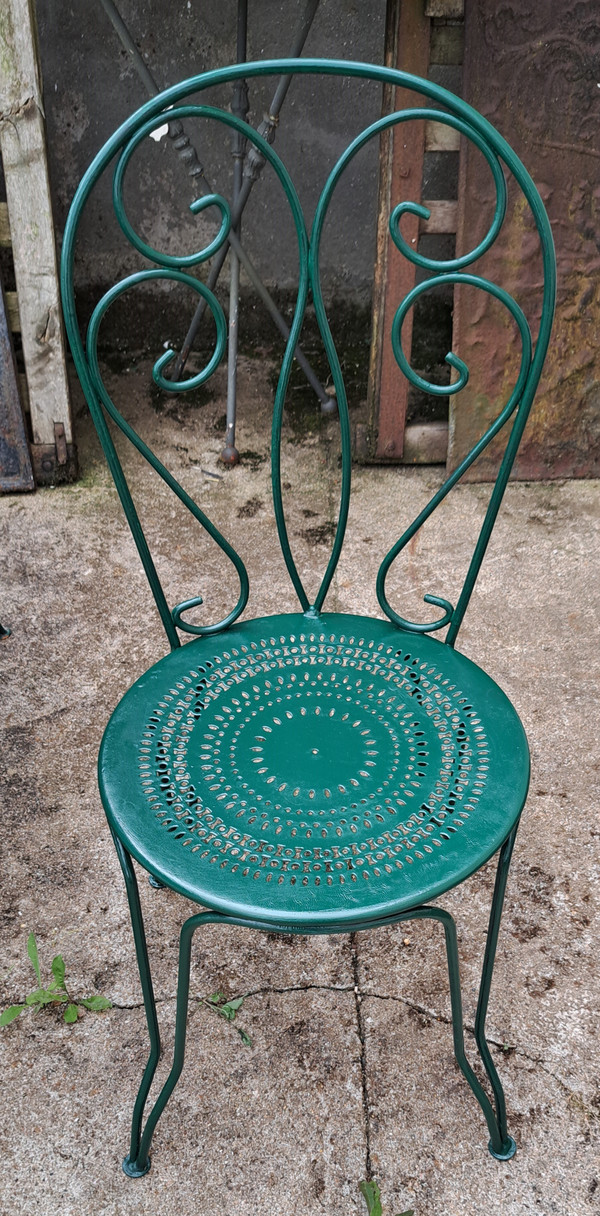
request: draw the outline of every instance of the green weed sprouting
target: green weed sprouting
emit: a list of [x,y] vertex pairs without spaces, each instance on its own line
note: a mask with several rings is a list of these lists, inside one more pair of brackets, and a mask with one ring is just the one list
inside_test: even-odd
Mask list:
[[[362,1180],[359,1184],[359,1189],[367,1204],[368,1216],[382,1216],[382,1210],[380,1189],[375,1179],[369,1181]],[[414,1216],[414,1210],[411,1209],[397,1215],[399,1216]]]
[[27,952],[38,982],[38,987],[25,998],[25,1003],[10,1006],[0,1014],[0,1026],[6,1026],[16,1019],[25,1009],[30,1008],[37,1012],[46,1006],[53,1004],[67,1005],[63,1015],[65,1023],[73,1023],[78,1020],[80,1008],[96,1012],[111,1008],[112,1004],[109,999],[99,994],[84,998],[73,997],[65,985],[65,964],[61,955],[54,956],[51,964],[52,980],[47,987],[43,987],[35,935],[31,932],[28,937]]
[[[238,1011],[241,1007],[245,998],[239,997],[232,1000],[228,1000],[223,992],[218,991],[209,996],[204,998],[200,998],[200,1005],[201,1003],[226,1020],[232,1023],[234,1022]],[[236,1026],[234,1028],[237,1032],[245,1046],[252,1047],[252,1041],[247,1032],[240,1027]]]

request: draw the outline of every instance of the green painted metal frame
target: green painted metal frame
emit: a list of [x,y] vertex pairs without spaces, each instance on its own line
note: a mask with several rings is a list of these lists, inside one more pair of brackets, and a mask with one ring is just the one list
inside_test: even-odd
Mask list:
[[[517,324],[522,343],[521,368],[514,388],[498,417],[383,559],[376,583],[381,608],[394,623],[412,632],[433,632],[448,626],[445,643],[454,646],[480,569],[538,383],[549,340],[556,296],[556,273],[552,231],[539,193],[519,158],[488,121],[460,99],[434,83],[395,70],[357,63],[307,59],[263,61],[207,72],[164,91],[125,122],[101,150],[86,173],[75,196],[64,233],[61,279],[66,325],[76,366],[171,647],[180,645],[177,629],[201,635],[225,630],[243,611],[248,597],[248,578],[242,559],[134,431],[114,405],[102,381],[97,360],[98,329],[106,311],[118,296],[142,283],[162,278],[183,283],[206,300],[218,329],[215,351],[205,370],[176,384],[161,374],[175,353],[167,350],[155,363],[153,378],[164,391],[186,391],[206,381],[223,355],[225,343],[225,320],[218,300],[200,280],[184,272],[216,253],[226,239],[232,217],[227,202],[218,194],[204,196],[190,205],[193,214],[215,205],[223,219],[217,236],[206,249],[186,256],[168,255],[147,245],[132,228],[124,208],[122,186],[129,160],[142,140],[162,122],[194,117],[213,119],[241,134],[256,147],[275,172],[288,199],[298,242],[299,264],[298,296],[275,397],[272,430],[272,482],[275,516],[284,559],[302,609],[312,615],[320,613],[338,562],[347,524],[351,479],[351,445],[348,406],[341,370],[328,322],[319,275],[320,240],[331,196],[348,164],[369,140],[401,122],[424,118],[450,125],[476,144],[489,164],[496,188],[496,208],[487,236],[471,252],[445,262],[425,257],[404,241],[398,224],[406,211],[427,218],[427,209],[413,201],[398,203],[389,219],[392,239],[409,260],[434,274],[401,301],[392,328],[392,341],[399,364],[412,383],[434,394],[454,395],[467,384],[468,368],[452,351],[445,359],[459,378],[448,386],[432,385],[413,372],[401,348],[402,320],[420,294],[443,283],[466,283],[490,293],[505,306]],[[265,139],[237,116],[210,106],[178,104],[187,96],[235,79],[286,73],[363,77],[420,93],[445,109],[416,107],[380,118],[353,140],[330,174],[318,202],[309,239],[300,202],[286,167]],[[315,598],[311,605],[291,551],[282,498],[280,455],[282,420],[291,367],[301,329],[310,286],[338,402],[342,448],[342,480],[340,506],[331,556]],[[219,623],[197,626],[183,620],[183,612],[202,603],[200,595],[170,610],[109,433],[102,407],[232,561],[240,579],[240,593],[235,607]],[[386,598],[386,580],[391,564],[480,454],[514,415],[501,466],[457,605],[438,595],[426,595],[425,602],[444,608],[443,615],[431,623],[411,622],[396,612]],[[140,271],[123,279],[98,303],[89,325],[85,350],[77,322],[73,277],[76,235],[82,212],[94,184],[117,154],[113,191],[115,214],[129,242],[161,269]],[[518,305],[504,289],[480,277],[464,273],[492,244],[501,229],[506,209],[506,187],[502,162],[518,182],[532,213],[540,237],[544,278],[541,320],[534,347],[527,321]]]
[[[174,1055],[171,1069],[150,1111],[142,1132],[144,1111],[161,1053],[160,1034],[138,888],[131,857],[115,835],[114,841],[126,884],[150,1042],[150,1053],[133,1112],[130,1150],[123,1163],[124,1172],[131,1177],[142,1177],[151,1167],[149,1152],[154,1131],[181,1073],[184,1064],[189,994],[189,981],[192,939],[196,929],[211,923],[227,924],[279,933],[307,933],[303,926],[226,915],[212,911],[197,913],[185,921],[180,936]],[[504,1093],[485,1035],[485,1025],[502,910],[509,869],[518,824],[512,831],[500,851],[480,985],[475,1025],[476,1043],[495,1099],[492,1104],[468,1061],[465,1051],[457,937],[454,919],[446,909],[430,906],[422,906],[399,914],[370,921],[359,920],[354,924],[329,925],[320,930],[311,930],[312,935],[375,929],[409,920],[429,919],[440,922],[444,929],[450,989],[454,1054],[456,1061],[481,1107],[490,1133],[489,1151],[497,1160],[510,1160],[516,1151],[515,1141],[508,1135]]]
[[[433,394],[455,395],[466,385],[469,373],[465,363],[451,351],[445,358],[457,378],[449,385],[432,385],[413,372],[402,348],[402,322],[420,295],[438,285],[464,283],[490,294],[506,308],[520,333],[522,353],[518,379],[497,419],[384,557],[377,578],[377,599],[392,624],[414,635],[447,629],[445,644],[453,648],[483,559],[540,376],[550,334],[556,289],[552,234],[541,199],[529,175],[506,141],[469,105],[433,83],[399,71],[357,63],[303,59],[247,63],[201,74],[161,93],[125,122],[97,155],[76,193],[64,234],[61,280],[66,324],[76,367],[172,650],[181,645],[178,630],[198,635],[218,634],[232,625],[244,610],[248,596],[248,577],[242,558],[132,428],[114,404],[102,380],[97,355],[98,334],[105,312],[118,297],[142,284],[162,279],[178,282],[202,297],[213,314],[216,330],[215,352],[201,373],[175,384],[162,375],[174,352],[166,352],[155,362],[153,378],[164,391],[185,391],[207,380],[224,353],[226,325],[220,303],[205,284],[188,272],[222,249],[232,220],[229,206],[221,195],[204,196],[190,206],[194,214],[216,206],[221,218],[218,234],[202,251],[178,257],[153,249],[134,230],[124,209],[123,184],[129,161],[140,143],[160,124],[196,117],[220,122],[253,145],[272,168],[288,200],[298,243],[299,268],[297,301],[275,397],[272,428],[272,485],[275,516],[283,557],[307,623],[318,622],[340,555],[347,523],[351,483],[350,423],[343,379],[329,325],[320,282],[320,244],[329,204],[345,169],[363,146],[388,128],[413,119],[433,120],[449,125],[476,144],[488,163],[496,189],[496,206],[488,234],[472,252],[444,262],[425,257],[405,242],[399,225],[405,212],[428,218],[428,212],[419,202],[401,201],[392,212],[389,229],[394,243],[408,259],[431,275],[399,303],[391,334],[395,358],[411,382]],[[150,1054],[134,1108],[131,1143],[123,1168],[133,1178],[147,1173],[152,1135],[183,1067],[188,1002],[190,953],[194,930],[208,923],[233,924],[275,932],[330,933],[372,929],[410,919],[435,919],[443,925],[448,962],[455,1057],[485,1116],[490,1136],[490,1152],[501,1161],[512,1157],[516,1146],[507,1131],[504,1095],[484,1034],[504,894],[517,829],[514,825],[500,849],[475,1021],[475,1041],[493,1093],[493,1105],[469,1064],[465,1053],[456,930],[452,916],[441,908],[423,905],[378,919],[367,916],[312,927],[266,919],[259,906],[256,917],[231,915],[214,910],[199,912],[184,923],[180,939],[175,1048],[171,1070],[143,1126],[143,1116],[160,1053],[160,1037],[139,896],[131,856],[113,829],[115,845],[126,883],[150,1041]],[[356,137],[332,170],[319,199],[309,237],[298,197],[287,169],[267,141],[237,116],[209,106],[188,103],[186,98],[219,84],[266,75],[292,73],[366,78],[421,94],[441,110],[421,105],[379,119]],[[331,370],[338,404],[342,447],[342,479],[339,515],[331,554],[314,601],[310,601],[292,554],[283,507],[280,454],[284,404],[294,353],[299,340],[309,289]],[[218,622],[194,626],[182,614],[202,603],[201,595],[169,607],[108,427],[106,415],[116,424],[232,562],[240,581],[237,604]],[[412,622],[399,614],[387,600],[386,578],[393,562],[486,446],[512,418],[512,423],[501,466],[456,607],[441,595],[427,594],[424,601],[443,610],[441,617],[429,623]],[[76,235],[82,212],[94,184],[116,157],[113,197],[116,216],[128,241],[156,267],[132,273],[108,291],[93,311],[84,346],[78,327],[73,280]],[[519,305],[502,288],[467,270],[497,239],[506,211],[506,185],[503,165],[515,177],[530,208],[540,237],[544,272],[542,313],[536,340]]]

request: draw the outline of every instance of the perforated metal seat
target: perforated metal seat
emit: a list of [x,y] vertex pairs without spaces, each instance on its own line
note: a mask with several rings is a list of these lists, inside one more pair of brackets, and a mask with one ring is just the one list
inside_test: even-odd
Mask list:
[[[151,1046],[134,1111],[125,1173],[139,1177],[149,1169],[151,1136],[183,1067],[192,937],[198,926],[211,922],[284,932],[327,933],[373,928],[407,919],[436,919],[444,928],[449,971],[455,1056],[488,1122],[491,1154],[505,1161],[516,1151],[507,1129],[504,1094],[485,1037],[485,1023],[505,888],[517,827],[527,793],[529,758],[523,727],[503,691],[480,669],[454,649],[539,379],[551,329],[555,287],[553,245],[548,219],[532,180],[503,138],[467,104],[433,83],[384,68],[314,59],[254,63],[204,74],[166,91],[131,117],[103,147],[80,185],[70,213],[63,241],[62,282],[66,324],[78,372],[172,650],[136,682],[116,708],[105,733],[100,756],[101,793],[126,882]],[[132,428],[109,396],[97,360],[98,333],[106,311],[126,292],[164,279],[187,287],[206,302],[216,324],[216,348],[206,367],[185,381],[168,381],[163,374],[174,352],[163,353],[154,365],[153,380],[164,391],[182,392],[207,380],[224,353],[227,329],[222,307],[210,287],[188,271],[221,250],[231,227],[231,207],[221,195],[207,194],[189,207],[193,214],[216,208],[218,233],[201,252],[178,256],[155,249],[135,231],[124,209],[124,180],[132,159],[156,127],[193,118],[217,123],[242,135],[272,168],[288,202],[298,242],[299,276],[298,297],[274,402],[272,437],[273,508],[282,551],[301,612],[243,621],[249,581],[242,558]],[[446,357],[457,378],[450,385],[431,385],[413,370],[402,348],[402,321],[417,299],[434,286],[458,284],[485,292],[506,308],[522,351],[513,386],[495,421],[385,556],[378,571],[377,596],[386,620],[327,613],[323,605],[340,556],[348,517],[351,471],[349,414],[341,369],[330,331],[318,273],[321,237],[333,193],[355,155],[372,137],[413,117],[448,124],[475,144],[487,161],[497,198],[489,230],[473,250],[442,263],[426,256],[401,235],[402,215],[428,216],[420,203],[394,199],[388,226],[397,249],[430,275],[400,302],[389,333],[398,364],[415,386],[433,394],[455,395],[467,383],[468,367],[454,352]],[[291,176],[268,142],[238,117],[213,105],[190,104],[186,98],[235,79],[294,72],[354,77],[420,93],[438,109],[423,105],[386,116],[359,133],[335,164],[319,198],[309,236]],[[282,420],[290,372],[310,290],[336,390],[342,446],[341,499],[331,556],[315,597],[309,598],[290,548],[282,499],[280,459]],[[107,415],[141,453],[232,563],[239,578],[239,600],[223,620],[207,625],[191,624],[184,614],[203,603],[200,596],[169,608],[107,424]],[[424,597],[443,614],[425,625],[405,619],[389,602],[385,583],[392,563],[479,455],[510,419],[505,452],[457,606],[435,594]],[[133,858],[158,882],[180,892],[203,907],[181,927],[175,1051],[171,1071],[143,1126],[144,1109],[160,1053],[158,1024]],[[127,240],[152,267],[128,275],[103,295],[89,319],[84,346],[77,322],[73,281],[75,238],[89,192],[114,159],[113,196],[116,216]],[[475,1022],[476,1043],[493,1093],[492,1103],[465,1056],[456,930],[449,912],[429,904],[500,852]],[[535,343],[522,308],[499,285],[466,269],[489,249],[502,227],[507,206],[506,169],[520,188],[539,234],[544,273],[543,299]],[[199,636],[182,648],[180,631]],[[443,642],[428,635],[446,630]]]
[[432,900],[474,872],[498,850],[520,815],[528,789],[529,761],[525,734],[513,707],[495,683],[471,661],[432,638],[404,634],[384,621],[325,613],[312,628],[303,615],[254,619],[218,638],[208,638],[172,652],[142,677],[121,700],[108,725],[100,756],[100,785],[110,824],[134,857],[161,881],[203,904],[227,914],[280,921],[303,930],[389,916]]

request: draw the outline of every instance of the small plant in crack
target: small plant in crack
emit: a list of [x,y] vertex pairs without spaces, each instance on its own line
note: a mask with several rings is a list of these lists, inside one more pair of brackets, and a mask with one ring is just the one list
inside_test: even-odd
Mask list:
[[[243,996],[230,1000],[222,992],[218,991],[207,997],[200,998],[200,1004],[204,1005],[219,1016],[231,1023],[235,1021],[238,1012],[241,1008],[245,999]],[[234,1026],[244,1045],[248,1047],[252,1047],[252,1040],[246,1031],[242,1028],[238,1026]]]
[[99,994],[84,998],[73,997],[67,988],[65,978],[65,964],[61,955],[54,956],[51,966],[52,979],[47,987],[43,987],[36,940],[32,931],[28,936],[27,949],[28,956],[36,976],[38,987],[27,996],[24,1003],[10,1006],[0,1014],[0,1026],[6,1026],[16,1019],[25,1009],[30,1008],[36,1013],[48,1005],[57,1004],[66,1006],[63,1016],[66,1023],[77,1022],[81,1008],[91,1011],[98,1012],[112,1007],[111,1000]]
[[[364,1198],[367,1206],[368,1216],[382,1216],[382,1209],[380,1189],[375,1179],[368,1181],[364,1180],[360,1181],[359,1186],[360,1191]],[[411,1209],[397,1215],[399,1216],[414,1216],[414,1210]]]

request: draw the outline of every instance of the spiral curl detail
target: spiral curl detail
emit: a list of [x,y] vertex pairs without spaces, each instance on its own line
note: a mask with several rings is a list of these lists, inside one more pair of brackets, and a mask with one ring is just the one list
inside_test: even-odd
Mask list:
[[[478,132],[466,122],[442,111],[423,109],[409,112],[411,117],[419,117],[447,125],[457,130],[479,149],[490,167],[496,190],[496,200],[493,218],[489,229],[477,246],[459,257],[444,260],[427,257],[409,244],[402,235],[399,225],[403,215],[410,214],[426,220],[430,219],[430,211],[424,205],[411,201],[402,201],[392,211],[389,222],[390,235],[397,248],[408,261],[424,269],[435,271],[457,271],[475,262],[489,249],[496,239],[504,221],[507,202],[506,182],[502,166],[496,154]],[[401,121],[405,117],[402,113],[391,117]]]
[[[249,584],[246,568],[240,556],[118,410],[104,384],[98,362],[98,334],[103,317],[113,302],[126,291],[142,282],[165,278],[184,283],[204,297],[212,310],[211,294],[204,284],[180,271],[162,269],[137,272],[118,283],[105,294],[96,306],[89,322],[86,339],[86,355],[89,372],[90,387],[102,403],[109,415],[123,433],[218,545],[236,568],[240,585],[239,597],[235,606],[223,619],[213,624],[197,626],[182,620],[182,613],[204,603],[200,595],[177,604],[172,610],[166,610],[173,624],[185,632],[196,635],[207,635],[219,632],[234,622],[243,610],[248,600]],[[223,343],[226,339],[226,322],[218,301],[213,297],[215,307],[213,311],[218,335],[217,348],[205,370],[181,386],[167,382],[172,391],[181,387],[188,388],[208,378],[221,357]],[[153,375],[158,384],[157,366],[165,363],[165,355],[155,365]],[[148,574],[148,559],[144,563]],[[94,403],[94,413],[99,407]]]
[[97,304],[90,320],[87,336],[88,360],[92,351],[95,355],[100,324],[107,310],[121,294],[141,283],[159,280],[166,280],[178,282],[190,288],[205,299],[214,319],[216,330],[216,340],[215,349],[207,365],[194,376],[180,382],[167,380],[162,375],[162,370],[175,354],[174,350],[169,350],[159,357],[153,367],[152,375],[155,382],[160,388],[170,392],[179,392],[199,387],[211,376],[223,357],[227,340],[227,324],[222,307],[213,292],[201,281],[180,271],[172,269],[138,271],[127,277],[109,289]]
[[[123,197],[124,177],[132,155],[141,142],[152,133],[165,117],[161,115],[144,123],[123,149],[116,165],[113,180],[113,202],[116,218],[128,241],[145,257],[156,264],[167,268],[176,269],[198,265],[211,258],[220,248],[227,238],[231,225],[231,215],[229,205],[223,196],[217,193],[207,194],[191,203],[189,209],[195,215],[215,205],[221,214],[221,224],[217,234],[206,248],[187,255],[171,255],[156,249],[145,242],[134,229],[127,215]],[[168,112],[168,122],[188,116],[191,112],[198,112],[198,107],[183,107]]]
[[504,425],[517,407],[524,391],[532,362],[532,339],[528,322],[520,306],[505,290],[482,277],[466,273],[454,272],[436,276],[418,285],[407,295],[397,311],[392,324],[392,342],[395,356],[401,368],[412,383],[435,395],[449,395],[457,393],[467,383],[469,372],[467,365],[450,351],[445,360],[459,372],[459,379],[452,385],[432,385],[416,374],[408,363],[401,347],[401,327],[407,312],[418,297],[435,286],[446,283],[469,285],[485,291],[500,301],[510,312],[518,327],[522,345],[521,365],[515,386],[506,404],[497,417],[468,455],[458,466],[388,553],[381,564],[377,578],[377,596],[380,606],[392,622],[402,628],[418,633],[435,632],[452,623],[455,610],[449,600],[433,595],[424,595],[424,602],[444,608],[444,616],[431,623],[412,622],[400,616],[390,605],[386,594],[385,585],[389,569],[399,554],[480,454]]

